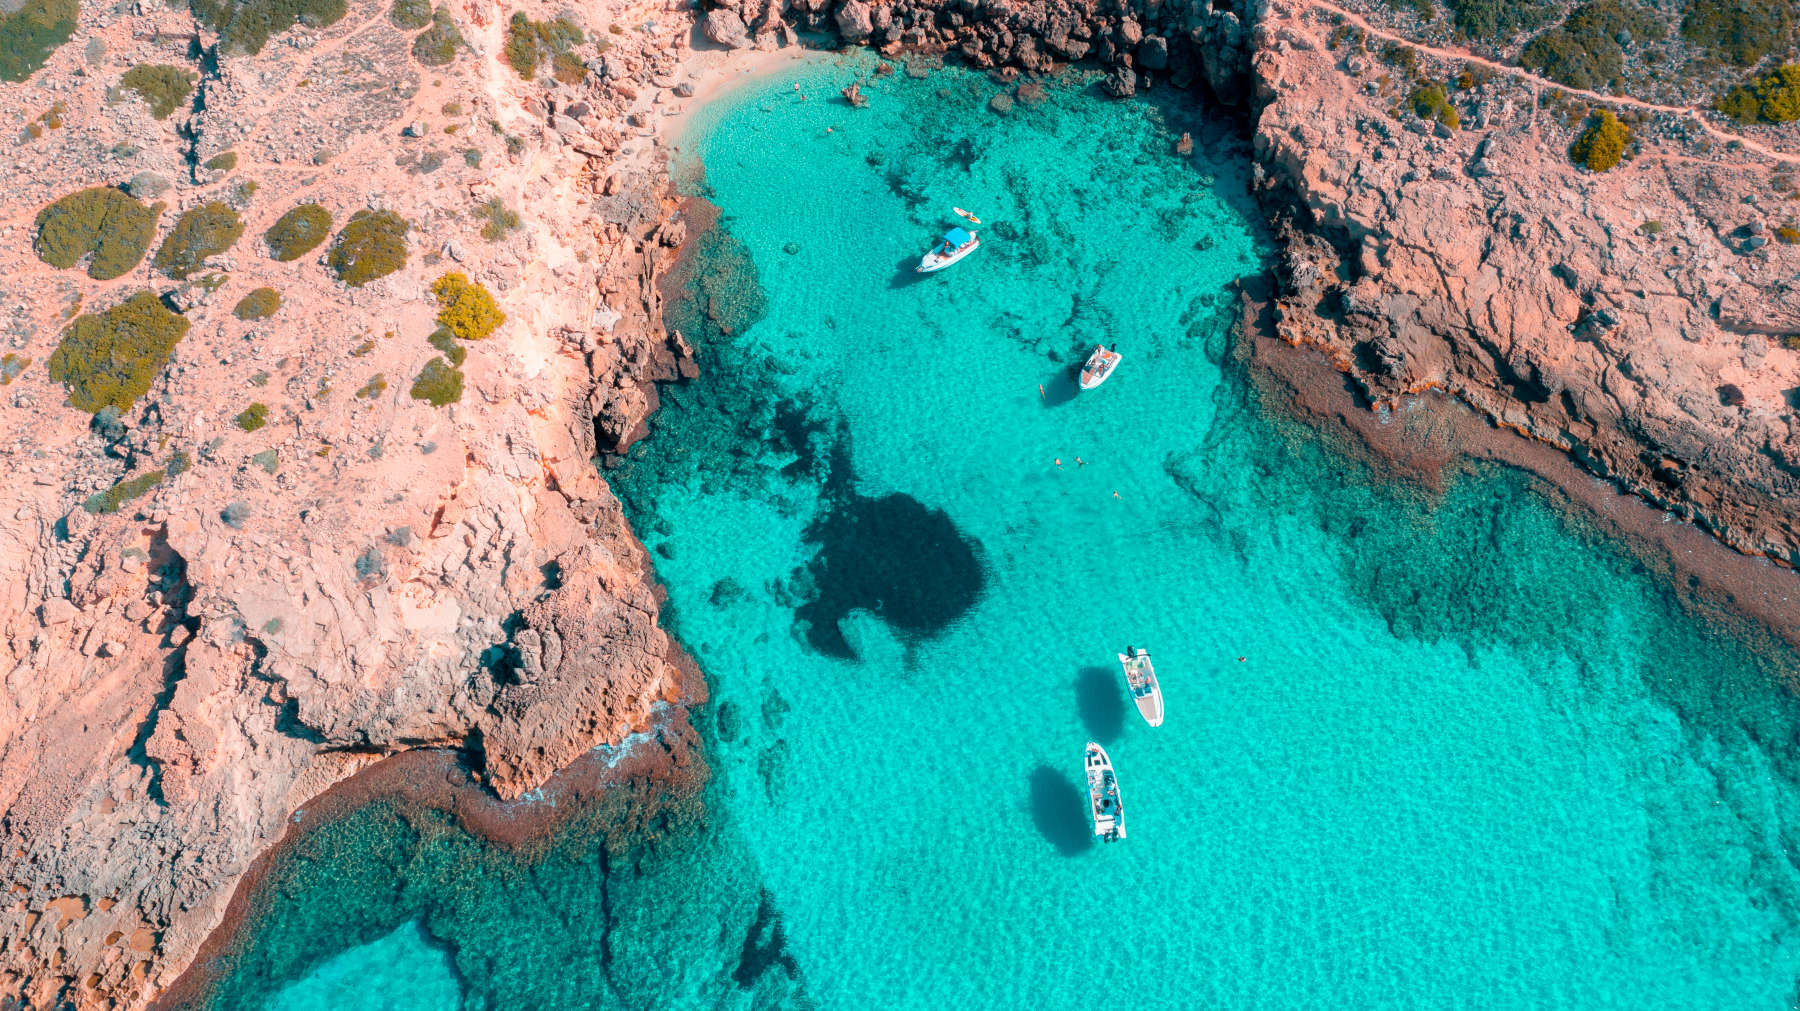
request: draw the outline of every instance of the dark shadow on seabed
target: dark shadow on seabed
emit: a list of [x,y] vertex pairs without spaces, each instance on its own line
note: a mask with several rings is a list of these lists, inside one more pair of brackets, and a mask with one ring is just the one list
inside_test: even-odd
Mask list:
[[1094,839],[1086,819],[1084,792],[1063,773],[1048,766],[1040,765],[1029,775],[1031,814],[1038,831],[1065,856],[1075,856],[1093,847]]
[[1113,671],[1099,667],[1084,667],[1077,675],[1075,686],[1076,700],[1083,724],[1092,740],[1105,744],[1113,743],[1122,732],[1125,716],[1124,696],[1120,681]]

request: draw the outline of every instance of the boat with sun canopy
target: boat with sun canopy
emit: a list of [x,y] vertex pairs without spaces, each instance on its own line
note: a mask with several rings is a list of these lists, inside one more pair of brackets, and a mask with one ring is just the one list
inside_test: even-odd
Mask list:
[[960,227],[950,229],[935,246],[925,254],[916,270],[921,274],[939,271],[961,260],[979,247],[980,241],[976,234]]

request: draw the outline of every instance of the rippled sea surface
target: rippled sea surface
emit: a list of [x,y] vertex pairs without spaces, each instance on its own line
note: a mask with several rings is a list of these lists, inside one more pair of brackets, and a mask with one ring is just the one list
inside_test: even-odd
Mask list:
[[[723,219],[699,244],[668,317],[697,349],[705,375],[666,394],[653,434],[610,474],[670,591],[667,619],[714,686],[701,723],[715,776],[701,804],[644,837],[621,840],[586,818],[526,854],[498,850],[430,814],[377,805],[312,833],[270,875],[268,910],[219,992],[226,1006],[298,1009],[611,1007],[1028,1008],[1791,1008],[1800,967],[1796,707],[1778,685],[1793,657],[1709,630],[1624,553],[1552,511],[1517,473],[1478,471],[1435,496],[1383,485],[1302,433],[1266,420],[1227,357],[1234,279],[1263,270],[1270,251],[1252,223],[1245,142],[1180,103],[1110,103],[1071,78],[1003,114],[988,108],[995,84],[957,71],[875,77],[870,61],[808,64],[734,92],[700,116],[686,165]],[[1129,839],[1096,845],[1078,784],[1087,740],[1109,748],[1124,790]],[[919,279],[911,269],[956,205],[981,215],[983,248],[942,274]],[[1114,655],[1131,643],[1153,650],[1169,716],[1153,731],[1128,704]],[[1126,358],[1105,387],[1077,394],[1070,373],[1098,340],[1118,343]],[[870,107],[854,110],[834,96],[859,76]],[[1193,156],[1172,153],[1181,131],[1194,133]]]

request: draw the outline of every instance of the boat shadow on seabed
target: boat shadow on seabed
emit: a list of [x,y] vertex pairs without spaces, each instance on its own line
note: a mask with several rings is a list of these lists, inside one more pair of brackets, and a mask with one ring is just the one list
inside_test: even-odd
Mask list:
[[1036,828],[1064,856],[1076,856],[1094,847],[1095,841],[1088,819],[1086,793],[1063,772],[1045,764],[1033,770],[1029,778],[1031,816]]
[[1099,667],[1084,667],[1078,673],[1075,685],[1076,700],[1081,719],[1091,739],[1104,744],[1110,744],[1117,740],[1122,732],[1126,713],[1124,698],[1118,687],[1117,671]]

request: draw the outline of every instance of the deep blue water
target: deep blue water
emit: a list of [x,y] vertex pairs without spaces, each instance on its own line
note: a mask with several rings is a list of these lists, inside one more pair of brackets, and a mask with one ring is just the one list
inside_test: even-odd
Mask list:
[[[1227,355],[1234,279],[1266,269],[1240,139],[1179,104],[1109,103],[1070,78],[1042,105],[990,112],[993,83],[959,71],[866,80],[870,108],[854,111],[831,96],[873,64],[857,59],[809,65],[734,93],[701,116],[687,156],[722,224],[698,242],[670,319],[696,347],[706,374],[666,394],[653,434],[610,474],[670,591],[667,619],[714,686],[702,723],[716,778],[653,836],[621,838],[599,812],[525,855],[495,849],[430,813],[378,805],[314,832],[271,877],[269,911],[221,992],[225,1005],[283,1008],[588,1007],[1172,1007],[1791,1008],[1800,966],[1800,887],[1789,840],[1800,823],[1787,652],[1731,638],[1682,610],[1641,564],[1550,508],[1516,472],[1477,470],[1438,495],[1381,484],[1298,429],[1266,418]],[[1129,840],[1095,845],[1077,787],[1084,741],[1110,749],[1127,803]],[[919,280],[910,270],[955,205],[981,214],[983,249],[943,274]],[[1113,655],[1130,643],[1155,652],[1170,716],[1153,731],[1130,709]],[[1070,371],[1097,340],[1118,343],[1127,357],[1106,387],[1077,395]],[[1200,141],[1191,158],[1172,153],[1182,129]]]

